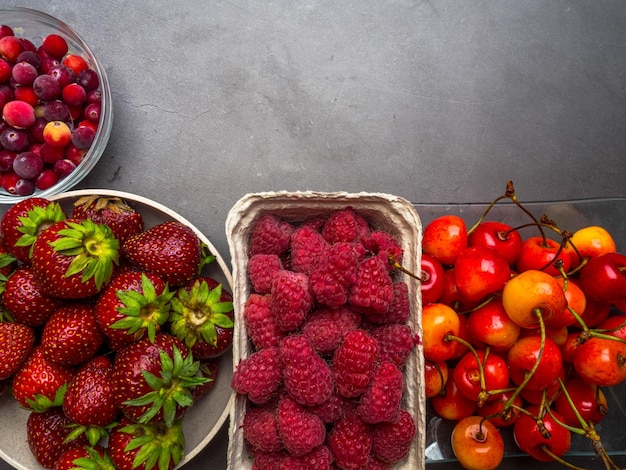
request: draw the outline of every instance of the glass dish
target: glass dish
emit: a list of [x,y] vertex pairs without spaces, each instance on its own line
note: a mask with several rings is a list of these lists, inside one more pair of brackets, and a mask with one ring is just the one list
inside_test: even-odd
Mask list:
[[[626,197],[605,199],[575,200],[547,202],[521,202],[537,219],[544,213],[561,228],[573,231],[588,225],[600,225],[607,229],[615,239],[618,251],[623,253],[626,249]],[[609,406],[609,412],[603,421],[596,426],[605,447],[618,466],[622,469],[626,464],[626,435],[623,431],[623,426],[626,421],[626,382],[617,386],[604,390]],[[453,456],[450,444],[451,423],[440,419],[427,407],[426,469],[439,470],[458,469],[462,468]],[[487,208],[489,204],[479,203],[457,204],[435,204],[413,203],[425,228],[431,220],[443,215],[450,214],[462,217],[469,228],[478,220]],[[500,468],[505,469],[527,468],[534,466],[549,469],[560,469],[566,467],[557,463],[540,463],[521,453],[514,443],[509,429],[504,428],[502,432],[505,439],[505,459]],[[589,441],[573,434],[571,450],[566,456],[566,460],[584,468],[593,469],[603,469],[605,464],[593,454]],[[490,210],[486,220],[496,220],[515,226],[529,222],[529,217],[511,202],[499,202]],[[533,233],[534,228],[524,228],[521,234],[526,237]]]
[[[227,420],[234,397],[230,384],[232,373],[232,350],[228,349],[219,359],[218,372],[214,388],[206,395],[199,399],[185,417],[183,428],[186,444],[184,457],[176,468],[181,468],[198,454],[215,436]],[[216,260],[205,267],[203,273],[216,279],[232,293],[232,278],[226,262],[207,238],[187,220],[175,212],[156,202],[137,195],[116,191],[101,189],[93,190],[76,190],[54,196],[49,199],[59,201],[66,211],[71,210],[72,204],[80,197],[93,194],[112,197],[120,197],[142,214],[146,228],[171,220],[176,220],[192,228],[207,246],[209,251],[216,256]],[[5,432],[0,433],[0,457],[18,470],[34,470],[43,468],[37,463],[29,449],[26,439],[26,422],[29,412],[21,408],[8,388],[0,397],[0,426]]]
[[23,199],[34,196],[44,197],[48,198],[53,195],[67,191],[80,182],[94,167],[102,156],[109,139],[112,127],[113,118],[112,99],[110,85],[104,68],[84,40],[67,24],[45,13],[32,9],[17,7],[0,8],[0,25],[4,24],[13,28],[16,36],[29,39],[38,47],[46,35],[54,33],[66,38],[69,48],[69,53],[77,54],[84,58],[92,69],[97,73],[100,80],[101,100],[101,113],[99,125],[93,142],[83,159],[72,173],[53,186],[45,190],[36,190],[34,194],[27,196],[17,196],[9,193],[0,187],[0,204],[13,204]]

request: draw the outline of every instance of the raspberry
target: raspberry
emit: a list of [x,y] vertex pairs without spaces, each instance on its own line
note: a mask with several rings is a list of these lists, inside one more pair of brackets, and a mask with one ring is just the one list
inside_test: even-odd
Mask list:
[[388,463],[381,460],[376,456],[372,454],[369,459],[367,465],[361,470],[388,470],[391,468],[391,464]]
[[319,417],[313,414],[289,397],[285,397],[278,403],[277,420],[279,434],[283,442],[285,448],[292,456],[303,456],[324,443],[326,436],[325,426]]
[[252,403],[261,404],[266,403],[278,389],[282,381],[282,363],[278,347],[269,347],[253,353],[245,359],[242,359],[235,369],[231,382],[231,386],[237,393],[246,394]]
[[315,297],[316,301],[326,306],[336,308],[342,306],[347,302],[349,289],[357,279],[357,270],[359,259],[359,254],[354,243],[336,243],[328,249],[326,258],[320,261],[311,272],[310,279],[311,289]]
[[283,375],[283,380],[285,388],[292,398],[299,403],[306,406],[317,405],[327,400],[332,394],[334,387],[334,381],[331,369],[328,365],[316,352],[308,338],[301,334],[293,334],[283,339],[280,346],[280,351],[284,366]]
[[312,312],[301,328],[302,333],[308,338],[317,352],[322,355],[332,355],[342,340],[346,333],[360,326],[361,320],[361,316],[346,307],[341,307],[337,309],[333,309],[321,307],[321,308]]
[[389,305],[389,308],[386,314],[382,315],[376,313],[366,312],[362,315],[371,323],[376,324],[406,323],[410,316],[411,310],[411,306],[408,291],[408,285],[402,281],[392,282],[393,298]]
[[262,407],[258,408],[252,407],[248,407],[242,423],[243,436],[253,454],[259,451],[264,452],[277,452],[283,448],[282,442],[279,437],[275,412],[267,407]]
[[391,361],[401,370],[405,367],[406,361],[409,355],[412,351],[417,343],[417,338],[409,326],[405,324],[391,324],[385,325],[377,326],[369,330],[370,335],[377,341],[379,349],[380,361]]
[[324,216],[313,216],[300,224],[300,227],[307,227],[319,232],[321,231],[323,227],[327,220]]
[[286,459],[288,456],[287,452],[283,451],[276,452],[258,452],[254,454],[254,461],[253,459],[251,470],[279,470],[281,465]]
[[283,269],[283,266],[281,260],[277,255],[271,254],[258,254],[251,256],[248,262],[248,275],[253,288],[256,293],[263,294],[269,293],[271,288],[271,282],[274,275],[277,271]]
[[355,283],[350,289],[348,301],[351,306],[355,307],[359,311],[370,315],[377,314],[383,315],[388,312],[389,306],[393,299],[393,294],[392,281],[386,268],[382,261],[376,257],[369,257],[360,262],[357,269],[357,278]]
[[347,411],[351,409],[353,405],[352,399],[343,396],[333,391],[330,397],[324,402],[318,405],[309,407],[310,411],[320,417],[321,420],[326,424],[334,423],[343,417]]
[[332,467],[333,458],[330,450],[325,444],[317,447],[307,454],[299,457],[293,456],[287,456],[281,463],[279,470],[307,470],[311,469],[320,470],[330,470]]
[[370,385],[361,397],[358,405],[356,409],[363,421],[373,424],[383,422],[389,422],[397,420],[400,408],[400,404],[404,390],[404,381],[402,373],[394,363],[386,361],[378,367]]
[[267,294],[263,295],[251,293],[244,306],[243,315],[246,330],[253,344],[257,350],[278,345],[285,334],[278,326],[276,322],[276,318],[271,311],[271,295]]
[[375,339],[362,329],[356,329],[347,333],[333,356],[332,368],[335,379],[337,391],[342,395],[346,397],[356,397],[360,395],[367,389],[375,371],[375,365],[378,359],[378,345]]
[[326,255],[329,245],[323,237],[320,232],[309,226],[296,228],[291,238],[291,267],[293,271],[304,273],[309,275],[313,269]]
[[313,304],[313,296],[310,289],[309,282],[309,278],[307,275],[286,270],[281,270],[275,274],[272,281],[271,292],[272,297],[271,312],[276,318],[277,323],[280,329],[287,332],[297,329],[307,316]]
[[370,231],[369,224],[364,218],[355,212],[353,208],[348,208],[334,212],[327,220],[322,229],[322,235],[329,243],[333,244],[339,242],[351,242],[358,241],[362,238],[368,238]]
[[372,432],[374,439],[372,450],[373,455],[386,462],[393,463],[398,461],[405,457],[410,450],[416,430],[415,422],[411,414],[405,410],[400,410],[400,419],[396,422],[380,423],[372,427]]
[[401,264],[403,256],[403,249],[395,238],[390,233],[380,230],[375,230],[367,237],[362,240],[364,247],[373,253],[382,261],[389,271],[393,271],[396,267],[395,263],[402,265]]
[[249,255],[260,254],[271,254],[280,255],[286,252],[289,248],[291,236],[295,228],[289,223],[272,214],[264,214],[259,218],[251,232],[249,243]]
[[363,421],[351,410],[341,419],[335,424],[329,433],[328,440],[328,444],[333,454],[336,464],[341,468],[347,470],[355,470],[365,466],[369,459],[373,441],[371,426]]

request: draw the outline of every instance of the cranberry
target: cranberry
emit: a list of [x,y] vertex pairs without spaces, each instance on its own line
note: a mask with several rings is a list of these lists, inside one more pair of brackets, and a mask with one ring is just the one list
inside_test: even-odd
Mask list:
[[18,153],[13,163],[13,171],[19,176],[24,179],[33,180],[42,172],[44,163],[42,159],[35,152],[29,151]]
[[47,74],[42,74],[35,78],[33,85],[33,90],[35,94],[40,100],[45,101],[54,100],[58,97],[61,92],[61,87],[58,80],[51,75]]
[[87,92],[95,90],[99,87],[99,78],[97,74],[94,70],[90,69],[85,69],[79,73],[76,77],[76,83],[83,87]]
[[70,174],[76,169],[76,165],[68,159],[63,159],[58,161],[54,164],[53,169],[59,176],[60,179],[67,177]]
[[53,57],[61,59],[68,51],[68,45],[66,41],[62,36],[55,34],[49,34],[43,39],[42,44],[42,49],[48,54]]
[[0,144],[5,149],[16,152],[21,152],[28,148],[30,142],[29,135],[26,131],[9,127],[7,127],[0,135]]
[[31,180],[25,179],[18,179],[15,185],[15,194],[22,196],[27,196],[33,194],[35,190],[35,184]]

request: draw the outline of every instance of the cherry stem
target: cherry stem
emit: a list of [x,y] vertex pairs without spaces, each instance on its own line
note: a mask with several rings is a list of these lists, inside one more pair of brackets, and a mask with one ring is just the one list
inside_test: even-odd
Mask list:
[[394,268],[421,282],[423,282],[427,280],[428,279],[424,276],[421,277],[411,272],[403,266],[397,261],[393,255],[389,254],[388,257],[388,261],[391,265]]
[[581,467],[579,467],[564,460],[559,456],[558,456],[552,452],[546,444],[542,444],[541,447],[542,450],[557,462],[573,470],[586,470],[585,468]]
[[[474,357],[476,361],[479,373],[481,393],[479,395],[479,399],[478,406],[482,407],[488,396],[480,398],[483,395],[488,395],[486,388],[484,369],[483,365],[477,352],[475,348],[470,343],[465,340],[461,338],[451,334],[447,334],[445,338],[446,342],[447,341],[453,340],[458,342],[467,347]],[[487,352],[485,355],[485,361],[487,356]]]

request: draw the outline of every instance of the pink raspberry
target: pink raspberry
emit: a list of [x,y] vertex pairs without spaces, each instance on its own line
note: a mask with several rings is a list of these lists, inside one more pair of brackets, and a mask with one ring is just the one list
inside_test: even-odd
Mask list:
[[416,426],[412,416],[407,410],[400,410],[400,418],[395,422],[380,423],[372,427],[372,432],[374,439],[372,450],[373,455],[386,462],[394,463],[404,458],[408,453],[413,443],[413,439],[416,432]]
[[279,470],[331,470],[332,468],[333,458],[330,449],[325,444],[317,447],[307,454],[299,457],[289,455],[281,463]]
[[369,331],[370,335],[375,339],[379,348],[380,361],[392,361],[400,370],[404,369],[408,357],[415,347],[417,343],[418,339],[409,326],[405,324],[390,324],[373,327]]
[[256,293],[263,294],[269,293],[271,288],[271,282],[273,277],[276,272],[283,269],[283,266],[280,258],[274,254],[255,254],[248,259],[248,275],[253,289]]
[[356,282],[357,276],[357,269],[359,261],[359,252],[355,244],[351,243],[336,243],[327,250],[327,256],[316,265],[312,271],[310,277],[311,288],[315,297],[316,301],[329,307],[337,308],[345,304],[348,299],[349,288]]
[[360,419],[356,412],[350,411],[334,425],[329,433],[328,440],[328,444],[333,454],[336,464],[341,468],[347,470],[355,470],[360,469],[366,465],[369,459],[373,441],[371,426]]
[[363,239],[362,242],[365,248],[380,258],[380,259],[389,271],[393,271],[396,267],[394,263],[401,265],[404,251],[396,238],[389,233],[381,230],[374,230],[368,237]]
[[269,254],[282,255],[289,249],[291,236],[294,230],[294,226],[272,214],[263,214],[257,221],[252,229],[249,241],[249,257],[258,254]]
[[402,372],[391,362],[385,361],[378,367],[370,385],[361,397],[358,405],[356,409],[362,420],[371,424],[394,421],[398,418],[400,408],[400,404],[404,390],[404,380]]
[[370,257],[361,261],[358,266],[356,282],[350,289],[348,301],[350,305],[359,311],[372,315],[373,314],[385,315],[388,311],[393,298],[392,280],[382,261],[376,257]]
[[329,245],[319,232],[308,226],[296,228],[291,238],[291,269],[296,272],[304,273],[308,275],[312,272],[313,268],[326,256]]
[[285,397],[278,403],[277,420],[279,434],[283,442],[285,448],[292,456],[303,456],[324,443],[326,436],[326,430],[324,425],[320,418],[307,410],[304,406],[300,405],[290,397]]
[[317,352],[322,355],[332,355],[337,347],[343,339],[346,333],[360,326],[361,320],[361,316],[346,307],[340,307],[336,309],[322,307],[311,313],[301,328],[302,333],[308,338]]
[[284,387],[292,398],[299,403],[306,406],[317,405],[327,400],[332,394],[334,387],[334,380],[330,367],[316,352],[308,338],[301,334],[292,334],[283,339],[280,346],[280,351],[284,366],[283,373]]
[[330,424],[339,420],[353,407],[354,403],[351,398],[344,397],[333,390],[333,392],[330,397],[324,402],[318,405],[309,407],[310,411],[320,417],[325,424]]
[[246,394],[252,403],[261,404],[269,401],[282,383],[282,370],[283,368],[278,347],[269,347],[253,353],[246,358],[241,360],[234,371],[231,382],[231,386],[235,392],[242,394]]
[[302,273],[296,273],[286,270],[281,270],[275,274],[272,281],[271,292],[272,297],[271,310],[276,319],[279,328],[287,332],[296,330],[305,319],[312,307],[313,303],[313,297],[309,283],[309,276]]
[[332,366],[337,391],[342,395],[346,397],[356,397],[362,394],[367,388],[372,379],[375,372],[375,368],[378,358],[378,345],[375,339],[362,329],[354,329],[346,334],[342,342],[338,347],[333,355]]
[[252,293],[248,298],[244,306],[243,315],[245,325],[247,333],[256,349],[261,349],[274,346],[278,346],[281,340],[286,334],[277,325],[276,318],[271,311],[271,306],[272,298],[270,294],[263,295]]
[[252,453],[260,452],[277,452],[283,448],[282,442],[279,437],[275,410],[265,407],[249,407],[246,411],[242,424],[243,436]]
[[408,289],[408,285],[402,281],[392,282],[393,298],[389,304],[389,308],[386,314],[382,315],[377,313],[365,312],[364,317],[370,322],[376,324],[405,323],[410,318],[411,310],[411,304]]
[[334,212],[328,219],[322,229],[322,235],[329,243],[333,244],[339,242],[350,242],[359,241],[363,238],[367,238],[370,232],[370,228],[367,221],[350,207]]

